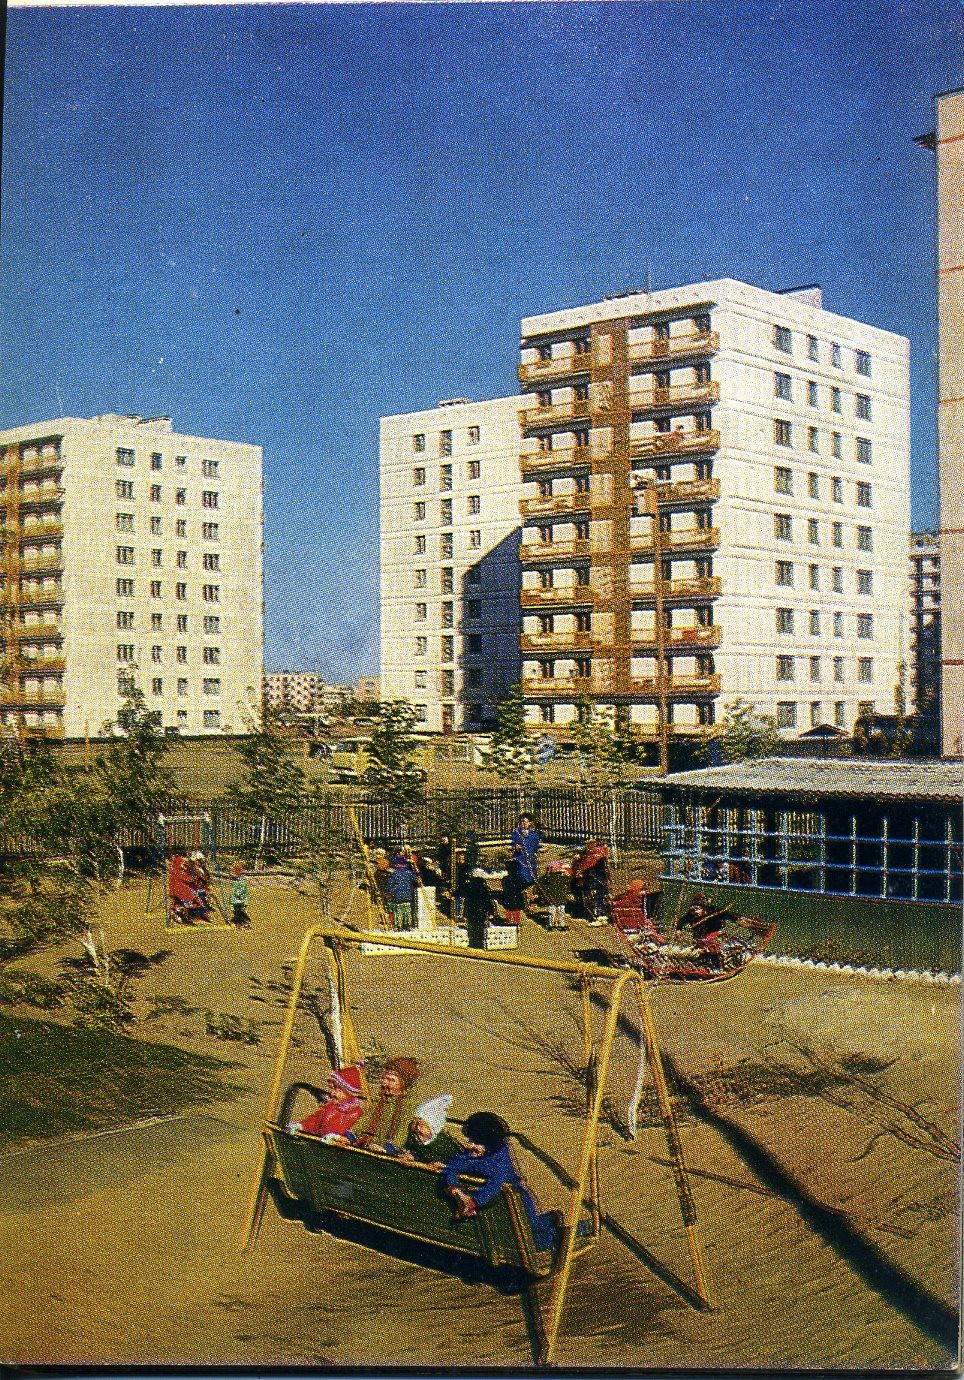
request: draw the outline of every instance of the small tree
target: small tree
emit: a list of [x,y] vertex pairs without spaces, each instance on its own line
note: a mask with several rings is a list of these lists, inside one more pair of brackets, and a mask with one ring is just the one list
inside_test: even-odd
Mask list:
[[896,758],[902,758],[907,754],[914,740],[914,728],[908,720],[907,709],[907,669],[906,662],[901,660],[898,667],[898,677],[894,687],[895,723],[893,738],[890,745],[890,756]]
[[496,723],[489,746],[480,757],[484,767],[495,772],[502,779],[523,779],[530,778],[534,769],[534,757],[529,742],[529,726],[521,686],[516,684],[498,704]]
[[367,790],[406,817],[424,798],[423,774],[416,760],[417,741],[414,730],[417,721],[415,707],[403,698],[379,703],[375,726],[365,749],[369,762],[363,774],[363,781]]
[[236,749],[244,764],[245,774],[241,782],[231,788],[229,798],[233,805],[251,820],[258,822],[258,839],[254,861],[259,867],[264,853],[268,819],[298,809],[305,803],[306,779],[304,770],[292,755],[292,737],[274,711],[266,710],[260,723],[249,716],[246,720],[247,734],[242,738]]
[[622,784],[628,779],[627,764],[636,757],[636,744],[619,722],[614,707],[606,705],[598,706],[585,699],[580,704],[578,721],[572,725],[573,738],[579,753],[580,780],[585,783],[613,787]]
[[172,739],[177,736],[175,729],[164,731],[160,713],[148,709],[143,692],[134,683],[129,683],[117,719],[104,725],[107,742],[95,759],[92,784],[97,794],[98,811],[102,828],[110,833],[120,860],[120,874],[123,875],[122,832],[139,832],[151,838],[159,815],[174,790],[174,778],[164,762]]
[[721,718],[705,735],[697,750],[698,759],[711,765],[763,758],[772,754],[778,745],[779,737],[775,721],[772,716],[758,712],[755,706],[738,697],[727,705]]

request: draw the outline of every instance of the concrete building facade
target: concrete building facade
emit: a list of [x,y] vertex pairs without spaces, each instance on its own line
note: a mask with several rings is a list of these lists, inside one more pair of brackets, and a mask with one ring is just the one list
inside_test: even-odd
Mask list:
[[382,418],[380,427],[381,519],[381,698],[404,698],[414,703],[420,727],[437,732],[483,728],[492,722],[497,702],[519,678],[519,497],[519,396],[474,403],[458,400],[425,411]]
[[254,446],[175,433],[170,420],[108,414],[89,419],[60,418],[0,432],[0,506],[6,538],[0,608],[4,663],[0,721],[6,729],[40,731],[53,737],[94,735],[116,717],[126,688],[133,680],[166,726],[192,734],[244,731],[244,713],[257,714],[262,676],[262,547],[261,449]]
[[714,720],[720,706],[740,696],[771,715],[788,735],[826,721],[849,729],[862,707],[890,711],[900,663],[908,654],[906,600],[909,487],[908,341],[823,310],[819,288],[776,294],[729,279],[619,298],[523,320],[520,380],[523,389],[522,518],[523,681],[531,720],[566,728],[585,701],[614,706],[645,736],[656,734],[662,703],[672,733],[690,734]]
[[911,633],[911,702],[918,713],[937,714],[940,702],[941,642],[941,563],[939,538],[935,532],[911,533],[910,556]]
[[289,709],[302,713],[310,713],[320,708],[327,685],[320,674],[300,671],[281,671],[264,674],[264,692],[266,704],[273,710]]

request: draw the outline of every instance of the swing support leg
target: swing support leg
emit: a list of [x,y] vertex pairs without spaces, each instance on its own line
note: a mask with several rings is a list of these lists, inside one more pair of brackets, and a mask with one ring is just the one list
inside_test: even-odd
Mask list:
[[621,994],[625,983],[638,977],[629,969],[616,980],[611,994],[598,1054],[595,1086],[584,1134],[577,1179],[572,1191],[564,1222],[560,1255],[554,1275],[548,1310],[548,1323],[540,1357],[540,1364],[551,1364],[569,1282],[578,1224],[592,1169],[599,1120],[608,1073],[611,1052],[617,1025]]

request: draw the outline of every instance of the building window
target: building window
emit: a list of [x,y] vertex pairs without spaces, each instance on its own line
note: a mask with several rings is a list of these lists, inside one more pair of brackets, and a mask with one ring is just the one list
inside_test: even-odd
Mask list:
[[439,485],[440,489],[444,491],[452,489],[453,481],[453,472],[451,464],[444,464],[440,466],[440,480]]
[[870,551],[873,549],[872,533],[872,528],[865,526],[858,526],[856,530],[856,545],[859,550]]
[[161,471],[163,467],[163,456],[159,453],[152,453],[150,457],[150,467],[152,471]]
[[775,492],[787,495],[792,495],[793,491],[793,474],[791,469],[787,467],[775,467],[774,472],[774,488]]
[[811,426],[808,429],[808,450],[812,453],[819,453],[819,428]]
[[418,534],[415,538],[415,554],[425,554],[426,550],[426,538],[424,534]]
[[786,447],[792,447],[792,424],[788,421],[778,419],[774,421],[774,440],[775,444]]
[[202,522],[202,540],[215,541],[219,540],[219,524],[216,522]]
[[859,463],[872,463],[872,444],[870,440],[866,438],[856,438],[856,458]]
[[833,432],[831,436],[831,449],[833,458],[842,459],[842,438],[840,433]]
[[774,372],[774,396],[781,399],[792,401],[792,380],[790,375],[780,372]]
[[[441,609],[441,624],[443,628],[450,628],[454,627],[454,605],[450,602],[443,602]],[[469,617],[473,616],[470,603],[469,610]]]
[[151,687],[152,695],[157,696],[161,696],[163,693],[163,680],[160,678],[153,678],[151,682]]
[[181,470],[186,469],[187,457],[183,455],[179,455],[175,457],[175,465],[176,469]]
[[831,494],[833,502],[843,503],[843,485],[840,477],[834,476],[831,480]]
[[[202,557],[203,569],[209,571],[220,571],[220,553],[215,553],[205,552]],[[185,565],[187,553],[183,553],[178,553],[179,558],[181,554],[185,555]]]
[[455,675],[453,670],[446,669],[441,672],[441,694],[445,697],[452,697],[455,693]]
[[186,537],[187,533],[187,524],[186,519],[177,519],[175,523],[175,535],[179,537]]
[[118,611],[116,618],[116,626],[120,629],[132,629],[134,625],[134,615],[133,611]]
[[119,447],[116,451],[116,463],[123,466],[132,467],[135,463],[135,454],[133,450]]
[[844,702],[835,702],[834,709],[834,720],[835,726],[842,728],[845,723],[845,706]]
[[414,519],[417,521],[421,521],[425,520],[426,514],[426,505],[424,501],[414,503]]
[[470,495],[468,498],[468,504],[467,511],[469,515],[478,515],[481,511],[481,497],[478,495]]
[[452,455],[452,430],[442,430],[439,436],[439,455],[444,458]]
[[786,561],[777,561],[775,564],[775,582],[777,586],[792,587],[794,582],[793,573],[793,563]]
[[807,341],[807,351],[809,360],[819,361],[819,347],[817,337],[808,334]]
[[163,651],[161,645],[154,645],[151,649],[151,659],[153,663],[158,663],[162,662],[163,656]]
[[482,584],[482,577],[481,572],[478,566],[472,566],[466,573],[465,578],[466,584],[477,585]]
[[868,352],[857,350],[855,353],[855,369],[857,373],[867,377],[871,376],[871,357]]
[[441,638],[441,657],[443,661],[453,661],[455,656],[454,643],[454,637],[450,635],[443,635]]
[[819,476],[812,472],[808,474],[808,497],[813,500],[820,500],[820,487]]
[[838,343],[831,343],[831,366],[838,368],[842,368],[842,363],[841,348]]
[[118,531],[131,532],[134,530],[134,521],[133,514],[123,513],[117,513],[115,516],[115,526]]
[[186,489],[180,488],[175,490],[175,503],[178,505],[185,505],[187,500]]
[[482,617],[482,604],[480,600],[469,600],[467,603],[467,618],[471,620],[476,620]]
[[217,491],[202,491],[202,506],[207,509],[217,509],[219,506],[219,496]]
[[816,564],[810,564],[809,569],[809,587],[811,591],[819,591],[820,587],[820,567]]
[[127,663],[133,663],[135,659],[135,649],[133,644],[118,644],[116,648],[116,658],[118,662]]
[[871,420],[871,398],[867,395],[857,394],[855,402],[855,410],[857,418],[865,420]]
[[451,524],[453,519],[453,503],[451,498],[441,500],[440,507],[440,516],[442,524]]
[[414,573],[414,587],[418,589],[427,587],[427,569],[416,569]]
[[135,553],[134,548],[126,546],[118,546],[116,549],[116,563],[124,565],[133,565],[135,562]]
[[454,570],[450,567],[446,567],[441,570],[440,592],[444,594],[450,594],[454,592]]
[[202,473],[204,477],[218,477],[219,471],[219,461],[212,459],[202,459]]
[[414,674],[414,685],[416,689],[423,689],[427,687],[427,672],[424,670],[416,670]]
[[211,665],[220,665],[220,648],[213,646],[204,646],[202,657],[204,664]]
[[468,463],[467,476],[469,480],[476,480],[480,478],[481,474],[481,468],[480,461],[471,459]]
[[132,481],[118,480],[115,485],[116,493],[117,497],[121,499],[134,499],[134,485]]
[[842,397],[840,387],[831,387],[831,410],[839,413],[842,412]]
[[221,691],[221,682],[219,678],[204,678],[202,682],[202,690],[205,695],[219,695]]
[[779,681],[790,681],[794,679],[795,671],[795,658],[790,655],[781,655],[776,658],[776,679]]
[[[221,630],[221,621],[219,615],[205,615],[203,619],[203,630],[205,634],[219,634]],[[188,624],[187,615],[178,615],[178,631],[182,631],[186,632]]]
[[[588,541],[590,537],[590,525],[588,521],[580,521],[575,524],[575,539],[578,541]],[[698,523],[698,527],[702,529],[708,526],[708,515],[701,510],[697,515]]]
[[792,354],[792,331],[788,328],[783,326],[775,325],[773,329],[773,344],[774,348],[782,352]]
[[574,440],[574,444],[577,449],[582,449],[588,447],[589,443],[589,431],[586,429],[578,429],[573,434]]
[[857,570],[857,586],[858,594],[863,595],[873,595],[873,576],[871,571],[865,570]]
[[863,657],[858,659],[857,668],[857,678],[860,683],[871,683],[873,679],[873,659],[868,657]]
[[163,624],[163,615],[159,611],[151,614],[151,625],[152,631],[162,632]]
[[183,645],[178,645],[176,648],[176,661],[180,664],[186,664],[188,659],[188,654],[187,647]]
[[859,613],[857,616],[857,634],[858,638],[867,640],[873,638],[873,615],[870,613]]
[[413,452],[418,453],[424,452],[426,448],[426,438],[424,433],[421,433],[412,435],[412,448]]
[[154,548],[151,552],[151,563],[153,567],[161,567],[163,564],[163,554],[162,549]]
[[[468,428],[468,445],[476,445],[480,443],[480,427],[477,425],[473,425]],[[479,463],[477,462],[469,462],[472,463]]]
[[833,618],[833,633],[834,637],[843,637],[843,615],[840,611],[834,613]]
[[821,706],[820,702],[811,702],[810,707],[810,717],[811,727],[817,727],[821,720]]
[[797,720],[797,711],[795,702],[778,702],[776,708],[776,722],[778,728],[795,728]]
[[[187,587],[186,583],[176,583],[175,588],[175,599],[182,601],[187,599]],[[205,589],[210,589],[217,590],[217,586],[206,586]]]
[[841,522],[836,521],[831,524],[831,533],[832,545],[839,548],[843,546],[843,531]]
[[481,530],[475,529],[469,531],[469,545],[470,549],[481,549]]
[[821,629],[821,618],[819,610],[809,610],[809,633],[813,636],[819,636]]
[[162,582],[157,580],[150,582],[150,598],[159,599],[162,597]]
[[808,542],[811,544],[819,544],[819,523],[817,518],[810,518],[808,521]]
[[162,532],[162,519],[158,516],[152,516],[150,520],[150,530],[152,535],[160,535]]
[[792,519],[789,514],[774,514],[774,534],[777,539],[785,541],[791,541],[793,536],[792,527]]
[[807,400],[810,407],[818,407],[818,385],[812,380],[807,383]]
[[177,693],[179,697],[186,697],[188,694],[188,681],[185,677],[177,680]]
[[843,593],[843,575],[842,568],[833,566],[831,574],[832,590],[836,593]]
[[792,635],[794,631],[794,610],[790,608],[779,607],[775,610],[776,616],[776,627],[778,634]]
[[424,621],[427,617],[427,604],[420,602],[415,604],[415,612],[414,616],[417,621]]
[[856,497],[857,505],[867,508],[872,508],[872,487],[870,483],[866,482],[858,482],[856,485]]
[[158,484],[151,484],[149,490],[149,498],[151,502],[158,503],[162,501],[162,486]]
[[835,656],[833,659],[833,677],[835,682],[842,683],[844,679],[844,658],[841,656]]
[[426,482],[426,472],[425,468],[421,466],[418,466],[413,469],[413,484],[416,486],[423,486]]
[[427,637],[423,636],[418,636],[415,640],[415,655],[427,655]]
[[220,711],[217,709],[207,709],[203,711],[203,726],[206,728],[215,728],[220,726]]
[[819,656],[811,656],[809,659],[809,677],[812,683],[821,681],[821,660]]

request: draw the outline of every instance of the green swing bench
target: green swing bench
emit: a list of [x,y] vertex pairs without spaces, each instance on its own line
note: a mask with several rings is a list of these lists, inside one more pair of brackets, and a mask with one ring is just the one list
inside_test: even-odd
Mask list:
[[552,1270],[553,1252],[536,1249],[523,1199],[515,1189],[504,1185],[499,1197],[473,1217],[455,1222],[451,1203],[439,1193],[439,1173],[424,1166],[355,1147],[332,1144],[312,1135],[290,1133],[280,1125],[269,1123],[264,1128],[264,1136],[275,1171],[274,1178],[287,1198],[315,1212],[360,1222],[406,1238],[473,1257],[493,1268],[511,1267],[534,1279],[545,1276]]

